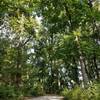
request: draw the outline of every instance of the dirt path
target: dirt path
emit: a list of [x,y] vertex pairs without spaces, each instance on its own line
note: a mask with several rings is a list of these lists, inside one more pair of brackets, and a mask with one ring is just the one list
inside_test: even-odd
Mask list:
[[61,96],[40,96],[42,97],[37,97],[29,99],[27,100],[63,100],[63,97]]

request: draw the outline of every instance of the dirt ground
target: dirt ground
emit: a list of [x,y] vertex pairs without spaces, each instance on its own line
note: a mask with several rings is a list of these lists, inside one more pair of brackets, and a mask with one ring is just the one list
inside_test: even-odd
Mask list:
[[28,99],[26,100],[63,100],[63,97],[61,96],[39,96],[41,97],[36,97]]

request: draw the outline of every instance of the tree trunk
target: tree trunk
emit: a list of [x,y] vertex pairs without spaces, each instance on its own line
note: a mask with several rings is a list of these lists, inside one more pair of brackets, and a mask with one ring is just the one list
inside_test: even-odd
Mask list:
[[96,60],[96,56],[94,52],[93,62],[94,62],[95,69],[97,80],[99,80],[100,79],[99,72]]
[[79,56],[79,61],[81,66],[81,70],[83,79],[84,87],[87,87],[88,82],[88,78],[85,68],[85,64],[83,55],[81,49],[80,45],[79,38],[80,37],[76,36],[76,40],[78,48]]
[[16,75],[16,86],[19,87],[21,82],[21,70],[20,72],[21,68],[21,48],[19,47],[17,47],[17,59],[16,72],[17,70]]

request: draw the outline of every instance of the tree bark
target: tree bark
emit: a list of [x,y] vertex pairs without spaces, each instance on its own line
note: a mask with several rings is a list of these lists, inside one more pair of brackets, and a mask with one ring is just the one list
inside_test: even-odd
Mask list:
[[81,70],[83,79],[84,87],[87,87],[88,82],[88,78],[85,68],[84,58],[82,53],[80,45],[79,38],[80,37],[76,36],[77,39],[76,40],[78,48],[79,56],[79,61],[81,66]]
[[16,67],[16,72],[17,70],[16,75],[16,86],[19,87],[21,82],[21,71],[20,73],[21,67],[21,47],[19,47],[21,46],[17,47],[17,60],[16,64],[17,62]]
[[97,78],[98,81],[100,79],[99,72],[96,60],[96,56],[94,52],[93,63],[94,61],[95,70]]

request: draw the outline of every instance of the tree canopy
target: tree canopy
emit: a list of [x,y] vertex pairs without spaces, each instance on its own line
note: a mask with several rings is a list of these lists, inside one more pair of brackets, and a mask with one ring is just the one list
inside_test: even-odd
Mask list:
[[[0,96],[1,100],[19,100],[23,97],[28,96],[34,96],[48,94],[61,94],[67,97],[68,100],[100,100],[100,91],[99,93],[100,81],[100,0],[0,0]],[[80,98],[78,98],[78,93],[80,93]],[[89,94],[84,94],[86,92]],[[93,94],[90,92],[93,91]],[[89,88],[94,88],[92,89]]]

